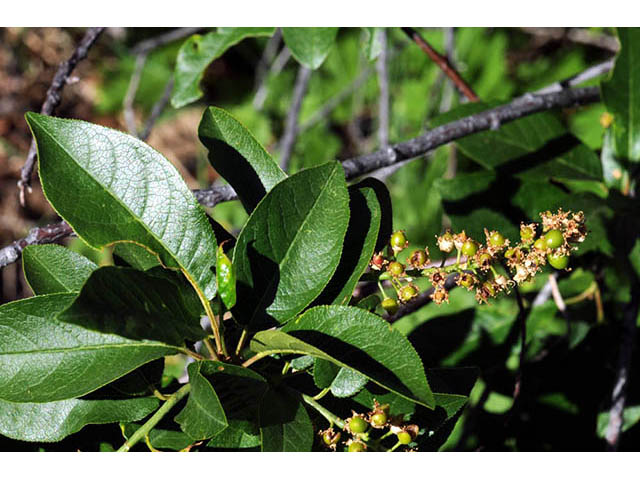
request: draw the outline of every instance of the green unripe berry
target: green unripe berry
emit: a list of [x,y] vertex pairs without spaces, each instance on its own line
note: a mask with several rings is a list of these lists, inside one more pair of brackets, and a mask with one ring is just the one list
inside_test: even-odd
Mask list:
[[534,244],[534,248],[538,250],[545,250],[546,248],[546,243],[544,237],[541,237],[536,240]]
[[490,237],[489,239],[489,243],[493,246],[498,247],[503,246],[505,242],[505,238],[502,234],[498,232],[494,232]]
[[404,267],[400,262],[394,261],[395,262],[391,262],[388,266],[388,272],[392,275],[397,277],[398,276],[402,275],[404,272]]
[[561,231],[557,230],[551,230],[544,235],[544,240],[547,248],[551,248],[552,249],[560,247],[564,243],[564,239]]
[[560,270],[566,269],[569,263],[569,256],[563,255],[559,255],[549,254],[547,257],[549,264],[554,268]]
[[356,416],[349,419],[349,428],[351,432],[357,434],[363,433],[368,429],[368,424],[362,417]]
[[423,250],[418,250],[420,249],[413,251],[410,257],[410,264],[414,267],[422,267],[428,260],[427,253]]
[[407,240],[405,235],[403,231],[397,231],[392,234],[390,241],[391,248],[395,251],[399,251],[405,248],[407,244]]
[[491,255],[487,253],[481,254],[478,260],[480,265],[484,265],[486,263],[490,264],[492,259]]
[[508,259],[513,257],[516,251],[514,248],[510,248],[504,253],[504,257]]
[[468,240],[462,245],[461,252],[462,254],[468,257],[474,256],[476,253],[478,249],[478,245],[472,240]]
[[496,294],[495,288],[491,282],[487,281],[483,283],[483,289],[491,296],[495,296]]
[[398,295],[401,301],[406,302],[407,302],[414,298],[417,294],[417,290],[414,286],[410,285],[406,285],[400,289],[398,293]]
[[338,443],[341,437],[341,433],[337,432],[332,434],[332,432],[327,431],[323,434],[322,438],[324,443],[328,446],[330,446]]
[[403,445],[407,445],[412,442],[412,437],[410,433],[403,431],[402,431],[397,434],[397,438],[398,442],[399,443]]
[[353,442],[349,445],[348,450],[350,452],[364,452],[366,448],[364,444],[356,441],[357,442]]
[[381,412],[374,413],[371,417],[371,424],[375,427],[380,427],[384,426],[387,422],[388,418],[385,412],[379,411]]
[[393,298],[385,298],[381,303],[382,308],[390,315],[394,315],[398,310],[398,305],[397,301]]

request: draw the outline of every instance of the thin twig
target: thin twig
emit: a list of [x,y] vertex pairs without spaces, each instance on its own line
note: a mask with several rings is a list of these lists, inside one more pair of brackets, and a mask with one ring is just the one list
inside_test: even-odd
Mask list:
[[556,40],[566,39],[572,42],[596,47],[616,53],[619,49],[619,44],[616,38],[613,36],[601,33],[596,33],[583,28],[571,28],[567,29],[563,28],[547,27],[521,27],[521,30],[535,36]]
[[0,250],[0,268],[8,265],[18,260],[24,248],[29,245],[54,243],[64,238],[73,234],[71,227],[65,222],[60,222],[42,227],[38,227],[31,229],[26,237],[16,241],[5,247]]
[[264,77],[255,94],[253,102],[253,107],[257,110],[262,110],[267,94],[268,79],[272,76],[278,75],[283,69],[290,58],[291,54],[288,48],[285,45],[273,62],[269,70],[269,73]]
[[174,79],[172,75],[165,87],[163,95],[154,105],[143,130],[139,137],[143,141],[147,140],[155,123],[166,107],[169,102],[174,85]]
[[293,92],[292,102],[286,120],[285,128],[282,140],[280,143],[280,166],[286,172],[288,169],[290,160],[295,144],[299,130],[298,122],[301,105],[307,90],[311,74],[311,69],[300,64]]
[[[62,96],[62,91],[67,83],[71,74],[78,63],[86,57],[91,47],[95,42],[106,27],[90,27],[86,32],[84,36],[70,57],[58,67],[51,84],[47,91],[45,100],[41,108],[40,113],[44,115],[51,115],[60,103]],[[21,205],[25,207],[25,187],[31,191],[31,177],[36,158],[36,147],[35,140],[32,140],[27,158],[24,165],[21,170],[21,175],[18,184]]]
[[[599,87],[570,89],[543,95],[526,94],[505,105],[482,112],[439,126],[420,136],[376,152],[347,160],[342,163],[347,180],[353,180],[367,173],[420,156],[440,146],[475,133],[499,127],[501,125],[546,110],[583,105],[599,101]],[[203,206],[212,207],[220,203],[237,199],[237,194],[229,184],[206,189],[193,191],[196,198]],[[19,256],[4,251],[8,248],[15,253],[13,244],[0,250],[0,258],[12,258],[3,265],[14,262]],[[43,243],[36,240],[28,244]],[[59,223],[56,228],[61,228]],[[17,242],[27,241],[24,239]]]
[[475,102],[479,100],[479,99],[470,86],[464,81],[460,75],[450,63],[448,59],[437,52],[433,48],[417,31],[409,27],[402,27],[402,31],[412,40],[438,65],[457,87],[470,101]]
[[256,101],[258,92],[260,92],[268,77],[269,70],[269,66],[273,64],[275,58],[278,53],[278,48],[281,42],[282,36],[281,30],[277,29],[274,35],[269,38],[265,47],[262,55],[256,67],[256,72],[255,76],[254,87],[256,94],[254,97],[254,107],[256,107]]
[[614,59],[610,59],[606,61],[595,65],[577,74],[562,81],[556,82],[552,84],[534,92],[536,94],[544,94],[561,91],[565,89],[574,87],[587,81],[609,72],[614,67]]
[[204,27],[186,27],[175,29],[152,38],[146,39],[136,44],[131,50],[134,55],[147,54],[155,49],[191,35],[196,33],[199,31],[204,29]]
[[138,133],[133,105],[142,75],[147,56],[147,53],[141,53],[136,56],[134,70],[131,76],[128,88],[125,96],[123,100],[123,107],[125,123],[130,134],[137,137]]

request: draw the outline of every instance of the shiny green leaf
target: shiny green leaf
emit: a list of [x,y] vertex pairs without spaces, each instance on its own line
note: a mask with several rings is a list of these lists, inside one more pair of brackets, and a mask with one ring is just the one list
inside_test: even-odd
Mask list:
[[285,322],[298,313],[320,294],[337,268],[349,219],[348,196],[343,170],[336,161],[301,171],[277,184],[265,197],[254,211],[239,236],[234,251],[233,262],[236,269],[238,301],[233,310],[234,316],[240,323],[254,326]]
[[0,306],[0,399],[13,402],[36,403],[57,401],[81,396],[97,389],[126,374],[141,365],[163,356],[177,353],[178,348],[156,341],[137,341],[114,334],[103,333],[82,325],[64,322],[56,319],[57,315],[74,301],[76,294],[53,294],[25,299]]
[[216,277],[218,288],[218,293],[220,297],[227,309],[231,309],[236,303],[236,279],[233,265],[224,252],[223,245],[220,245],[217,251]]
[[354,370],[380,385],[406,398],[430,408],[434,407],[434,400],[425,375],[422,361],[407,339],[381,318],[356,307],[336,306],[319,306],[309,310],[294,321],[290,322],[281,330],[270,330],[258,332],[251,341],[251,349],[256,352],[273,353],[285,353],[311,355]]
[[30,245],[23,250],[23,267],[26,280],[36,295],[40,295],[52,293],[66,293],[79,291],[85,281],[94,270],[99,267],[87,258],[66,248],[56,245]]
[[73,399],[44,403],[14,403],[0,400],[0,434],[13,439],[35,442],[56,442],[80,430],[85,426],[91,424],[103,424],[119,422],[129,422],[139,420],[150,414],[159,406],[159,400],[153,397],[144,397],[135,399],[113,400],[95,400]]
[[98,248],[118,242],[136,243],[155,253],[166,267],[181,270],[197,290],[200,297],[212,298],[216,291],[214,274],[216,241],[204,211],[195,199],[173,165],[160,154],[141,141],[118,131],[81,121],[61,119],[27,112],[26,118],[37,142],[40,174],[44,193],[55,209],[90,246]]

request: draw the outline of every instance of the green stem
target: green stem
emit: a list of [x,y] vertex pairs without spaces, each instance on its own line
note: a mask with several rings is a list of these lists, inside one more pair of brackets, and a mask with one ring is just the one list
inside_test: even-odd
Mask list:
[[385,291],[383,287],[382,286],[381,282],[378,282],[377,284],[383,296],[383,299],[387,299],[388,297],[388,296]]
[[312,398],[315,400],[319,400],[325,396],[330,390],[330,388],[328,387],[322,390],[316,395]]
[[394,451],[402,445],[399,441],[398,443],[397,443],[391,448],[386,451],[391,452],[393,452]]
[[244,362],[243,362],[241,366],[246,368],[265,357],[269,356],[273,352],[267,351],[263,352],[262,352],[255,354],[255,355]]
[[245,342],[248,335],[248,330],[245,326],[242,331],[240,338],[236,347],[235,354],[237,356],[239,356],[243,347]]
[[337,416],[328,410],[320,404],[312,397],[302,393],[302,397],[305,402],[317,411],[326,419],[330,422],[331,425],[335,424],[341,429],[345,429],[345,422]]
[[127,452],[136,444],[143,439],[171,409],[174,406],[189,393],[191,386],[190,384],[185,384],[167,399],[164,403],[145,424],[140,427],[117,451],[120,452]]
[[217,361],[219,360],[218,356],[215,350],[215,349],[211,343],[208,338],[204,337],[203,342],[210,354],[211,359]]

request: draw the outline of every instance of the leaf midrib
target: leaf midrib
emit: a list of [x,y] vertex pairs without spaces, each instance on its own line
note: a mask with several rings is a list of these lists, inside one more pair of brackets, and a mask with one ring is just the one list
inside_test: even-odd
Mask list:
[[42,349],[22,351],[13,351],[0,353],[0,358],[8,356],[21,355],[48,354],[59,354],[77,352],[111,349],[116,349],[129,347],[136,348],[159,348],[157,347],[178,350],[180,349],[178,347],[162,343],[154,343],[142,342],[138,343],[134,342],[128,343],[121,343],[88,345],[76,347],[63,347],[56,349]]

